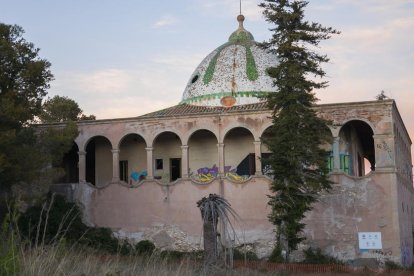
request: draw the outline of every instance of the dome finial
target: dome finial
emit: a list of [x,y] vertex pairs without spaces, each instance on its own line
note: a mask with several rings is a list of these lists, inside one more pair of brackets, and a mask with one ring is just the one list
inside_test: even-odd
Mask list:
[[239,22],[239,28],[237,29],[241,30],[244,30],[243,21],[244,23],[245,17],[241,14],[240,13],[237,17],[237,21]]

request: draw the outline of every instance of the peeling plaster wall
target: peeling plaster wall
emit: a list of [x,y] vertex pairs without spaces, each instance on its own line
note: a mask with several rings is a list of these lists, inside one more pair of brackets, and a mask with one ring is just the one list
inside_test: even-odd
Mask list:
[[308,245],[321,247],[326,252],[341,259],[377,258],[378,250],[360,251],[358,244],[358,232],[382,232],[382,243],[383,247],[382,252],[394,256],[394,261],[399,261],[398,257],[399,253],[399,241],[398,224],[394,223],[396,214],[393,209],[393,200],[389,198],[393,193],[394,188],[392,175],[378,174],[371,174],[365,177],[359,178],[350,177],[343,174],[333,175],[333,179],[336,184],[330,193],[323,195],[315,206],[313,211],[309,213],[304,221],[307,224],[305,232]]
[[[332,122],[331,129],[334,139],[338,137],[342,127],[351,120],[362,120],[373,128],[376,166],[376,170],[363,177],[353,177],[337,172],[331,175],[336,184],[329,194],[324,195],[305,219],[307,242],[304,246],[313,245],[323,248],[326,252],[343,259],[372,258],[382,262],[387,258],[407,264],[412,262],[414,211],[412,182],[401,167],[409,161],[411,143],[396,109],[393,101],[321,105],[315,108],[320,116]],[[166,184],[155,180],[147,180],[131,185],[113,183],[100,189],[81,183],[76,199],[84,206],[85,218],[93,225],[110,227],[122,235],[139,239],[150,238],[166,248],[200,248],[201,227],[199,210],[195,206],[196,201],[211,193],[222,194],[227,198],[242,218],[246,240],[254,243],[263,256],[271,249],[273,241],[273,227],[266,219],[270,211],[267,202],[269,178],[255,176],[243,184],[236,184],[225,179],[202,185],[196,184],[188,179],[180,179],[173,183]],[[217,143],[223,143],[225,134],[237,126],[249,129],[253,135],[240,139],[241,145],[235,140],[225,140],[225,165],[233,165],[230,157],[241,153],[254,152],[253,141],[260,141],[260,136],[271,123],[270,113],[247,111],[231,114],[222,113],[211,115],[190,116],[184,115],[178,118],[125,119],[79,123],[80,134],[76,140],[81,151],[90,138],[99,135],[106,137],[116,146],[125,134],[136,133],[142,136],[148,147],[154,146],[154,158],[181,158],[182,152],[180,146],[189,144],[190,166],[192,170],[199,154],[203,154],[203,139],[188,142],[190,134],[199,129],[209,129],[218,140],[206,138],[206,160],[217,157]],[[379,250],[360,251],[358,247],[358,232],[381,232],[383,248]],[[175,139],[162,138],[153,145],[154,138],[165,130],[176,133]],[[106,161],[105,170],[112,172],[110,154]],[[191,147],[194,141],[193,147],[200,151],[191,157]],[[267,150],[262,144],[262,153]],[[408,174],[413,173],[410,166]]]

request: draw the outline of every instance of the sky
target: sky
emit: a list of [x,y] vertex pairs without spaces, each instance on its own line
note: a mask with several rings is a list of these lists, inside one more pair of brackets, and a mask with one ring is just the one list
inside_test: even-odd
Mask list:
[[[24,37],[40,49],[39,55],[51,62],[54,78],[48,96],[61,95],[76,100],[86,114],[95,114],[98,119],[132,117],[175,105],[180,102],[183,91],[192,73],[203,58],[220,45],[226,42],[230,34],[237,29],[236,17],[239,12],[239,0],[161,0],[157,1],[129,0],[75,0],[67,1],[45,0],[0,0],[0,22],[21,25],[25,31]],[[321,103],[371,101],[383,90],[388,97],[395,99],[410,136],[414,139],[414,22],[414,0],[311,0],[305,11],[307,20],[333,27],[342,32],[321,44],[318,50],[330,56],[330,62],[324,65],[330,87],[316,92]],[[266,22],[258,5],[260,1],[242,0],[242,12],[246,18],[244,26],[260,42],[271,38],[271,26]]]

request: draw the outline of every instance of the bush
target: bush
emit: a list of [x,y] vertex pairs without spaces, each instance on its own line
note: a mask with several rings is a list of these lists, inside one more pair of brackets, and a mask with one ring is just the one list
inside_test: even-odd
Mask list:
[[259,259],[255,252],[247,250],[248,251],[244,251],[238,248],[234,248],[233,253],[233,259],[236,260],[250,260],[254,261],[259,260]]
[[53,244],[62,239],[69,243],[76,243],[111,253],[119,253],[123,255],[127,255],[133,253],[133,247],[127,242],[121,242],[112,235],[111,229],[107,228],[95,228],[86,226],[81,219],[81,213],[78,207],[73,203],[68,203],[63,196],[55,195],[49,195],[45,203],[40,206],[34,206],[30,208],[23,214],[19,218],[18,223],[21,236],[29,241],[34,245],[43,244]]
[[142,240],[136,244],[135,247],[135,252],[139,255],[143,255],[148,256],[152,255],[155,249],[155,247],[154,243],[148,240]]
[[285,258],[283,257],[281,248],[278,244],[272,251],[272,252],[268,260],[269,262],[282,263],[286,262]]
[[322,252],[320,248],[314,249],[310,247],[310,248],[307,249],[303,251],[305,255],[305,259],[302,263],[315,264],[343,264],[343,262],[334,257],[327,255],[323,253]]
[[399,264],[395,262],[388,260],[384,263],[386,269],[389,270],[399,269],[403,269],[403,267]]

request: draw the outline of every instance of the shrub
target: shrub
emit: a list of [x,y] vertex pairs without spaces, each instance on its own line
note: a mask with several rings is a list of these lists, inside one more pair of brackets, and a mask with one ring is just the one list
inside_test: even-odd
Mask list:
[[40,206],[34,206],[30,208],[23,214],[19,218],[18,223],[21,236],[29,241],[34,245],[43,244],[52,244],[64,238],[66,242],[84,245],[111,253],[119,253],[123,255],[127,255],[133,252],[132,246],[126,242],[121,242],[112,235],[112,231],[108,228],[95,228],[86,226],[81,219],[81,213],[78,207],[73,203],[68,203],[63,196],[56,195],[49,195],[45,203]]
[[397,269],[403,269],[403,267],[399,264],[390,260],[386,260],[384,264],[386,269],[390,270]]
[[286,262],[285,258],[283,257],[281,248],[278,244],[272,251],[272,252],[268,260],[269,262],[282,263]]
[[244,250],[238,248],[234,248],[233,251],[233,259],[236,260],[250,260],[254,261],[259,260],[259,259],[255,252],[249,250],[245,251],[242,251]]
[[155,247],[154,243],[148,240],[142,240],[136,244],[135,247],[135,252],[139,255],[144,255],[148,256],[152,255],[155,249]]
[[322,252],[320,248],[314,249],[310,247],[310,248],[307,249],[303,251],[305,255],[305,259],[304,259],[303,263],[314,264],[343,264],[343,262],[334,257],[327,255],[323,253]]

